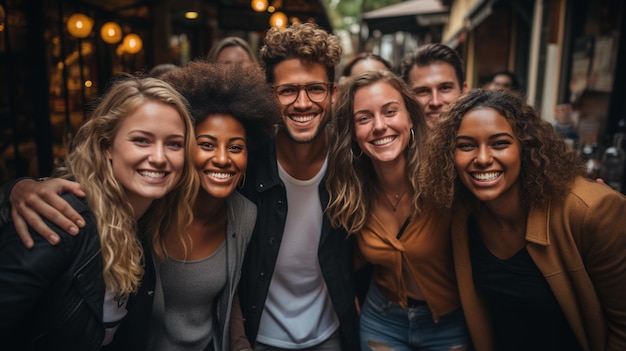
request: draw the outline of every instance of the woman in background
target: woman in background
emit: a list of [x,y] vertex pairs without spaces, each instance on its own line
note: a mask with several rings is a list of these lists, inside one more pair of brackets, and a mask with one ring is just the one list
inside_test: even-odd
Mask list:
[[350,77],[359,75],[366,71],[370,71],[383,70],[392,71],[392,67],[391,63],[380,56],[369,52],[362,52],[352,57],[346,64],[343,69],[339,82],[341,82]]
[[258,64],[256,57],[249,45],[244,39],[232,36],[234,37],[227,37],[219,41],[212,46],[207,55],[207,61],[214,63],[251,63]]

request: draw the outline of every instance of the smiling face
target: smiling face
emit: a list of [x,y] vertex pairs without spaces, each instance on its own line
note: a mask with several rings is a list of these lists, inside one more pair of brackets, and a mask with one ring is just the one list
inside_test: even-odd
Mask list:
[[493,201],[504,201],[510,203],[518,199],[520,185],[519,180],[521,169],[521,146],[511,125],[505,118],[493,109],[489,108],[477,108],[465,114],[458,129],[454,154],[456,170],[461,181],[480,201],[488,202]]
[[410,130],[413,126],[412,122],[409,117],[402,96],[393,86],[386,82],[380,81],[361,88],[354,94],[354,127],[356,142],[365,155],[371,158],[375,165],[404,159],[404,151],[407,147],[410,139]]
[[[303,88],[299,91],[296,99],[293,103],[285,105],[277,101],[281,111],[281,118],[280,131],[284,133],[293,141],[297,143],[309,143],[314,141],[321,132],[330,119],[331,103],[335,96],[335,88],[332,84],[331,90],[323,101],[317,102],[311,101]],[[274,68],[274,86],[289,84],[299,84],[301,85],[316,82],[321,82],[325,83],[329,82],[325,66],[319,63],[310,63],[296,58],[285,60],[277,64]]]
[[182,174],[185,157],[185,126],[179,113],[172,107],[165,104],[154,102],[146,102],[122,121],[110,147],[106,153],[106,157],[110,160],[114,176],[124,188],[129,201],[137,214],[148,207],[151,202],[164,196],[175,187]]
[[466,87],[466,85],[460,86],[453,66],[440,60],[423,66],[414,65],[409,72],[408,76],[409,84],[416,98],[423,108],[426,116],[426,121],[430,128],[434,126],[444,108],[454,101],[462,92]]
[[194,162],[200,176],[202,189],[209,195],[216,198],[224,198],[230,195],[235,189],[244,175],[247,164],[246,132],[243,126],[233,115],[223,114],[211,114],[195,127],[197,146]]

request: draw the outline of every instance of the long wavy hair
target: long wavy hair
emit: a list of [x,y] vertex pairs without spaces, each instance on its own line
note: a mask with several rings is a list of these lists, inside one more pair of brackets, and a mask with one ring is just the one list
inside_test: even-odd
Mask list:
[[57,171],[55,175],[68,179],[72,178],[79,182],[86,195],[86,199],[96,220],[101,247],[101,254],[103,262],[103,275],[107,288],[126,293],[135,292],[143,275],[142,261],[143,255],[141,239],[137,234],[138,226],[124,189],[114,175],[111,163],[106,156],[106,152],[111,146],[121,123],[141,106],[148,102],[156,102],[173,107],[179,114],[185,126],[185,159],[183,171],[174,188],[163,198],[154,201],[142,219],[142,228],[157,241],[161,234],[172,228],[186,230],[191,223],[192,215],[191,200],[195,197],[199,184],[196,172],[191,161],[195,144],[191,120],[187,111],[186,100],[167,83],[154,78],[140,78],[128,76],[116,80],[91,114],[89,119],[78,131],[72,142],[72,148],[65,161],[65,166]]
[[425,185],[424,199],[440,210],[449,210],[455,200],[476,204],[475,198],[459,179],[456,172],[454,154],[456,146],[456,136],[462,120],[468,112],[481,108],[491,108],[504,117],[510,124],[521,146],[521,170],[520,175],[521,193],[521,203],[527,209],[535,208],[545,205],[551,198],[566,195],[576,177],[584,174],[584,160],[574,151],[570,150],[551,125],[539,117],[534,108],[525,103],[521,95],[515,92],[504,90],[489,90],[475,89],[460,97],[441,115],[438,123],[431,133],[428,143],[428,150],[419,180]]
[[333,226],[337,227],[341,226],[350,234],[356,233],[363,228],[377,195],[381,190],[370,158],[364,154],[356,158],[361,152],[355,140],[354,105],[354,99],[356,92],[360,89],[379,82],[386,82],[401,95],[409,117],[413,121],[414,139],[405,150],[407,169],[405,170],[413,205],[412,211],[415,216],[420,213],[419,201],[421,190],[417,177],[423,155],[424,145],[428,132],[422,107],[414,98],[413,94],[404,81],[392,72],[384,71],[370,71],[348,79],[339,89],[338,99],[335,104],[334,119],[335,128],[329,155],[328,176],[326,183],[330,196],[330,200],[326,210]]

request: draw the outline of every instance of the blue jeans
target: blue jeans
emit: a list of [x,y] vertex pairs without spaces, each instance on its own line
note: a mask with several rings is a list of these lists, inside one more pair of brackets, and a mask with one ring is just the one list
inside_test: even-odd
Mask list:
[[468,332],[463,314],[461,309],[456,310],[441,317],[438,323],[434,323],[431,313],[427,305],[410,307],[404,310],[396,304],[388,300],[373,281],[369,289],[366,300],[362,308],[360,319],[360,342],[362,351],[401,351],[428,350],[433,351],[456,350],[465,350],[469,342]]

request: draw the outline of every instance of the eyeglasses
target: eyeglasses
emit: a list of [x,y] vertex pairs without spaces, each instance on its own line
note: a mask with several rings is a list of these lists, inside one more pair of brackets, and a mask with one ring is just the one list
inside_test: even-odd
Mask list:
[[297,100],[301,90],[304,89],[309,100],[313,102],[321,102],[325,100],[329,93],[332,83],[322,82],[311,82],[313,83],[301,84],[285,84],[272,86],[277,97],[280,103],[284,105],[289,105],[293,103]]

